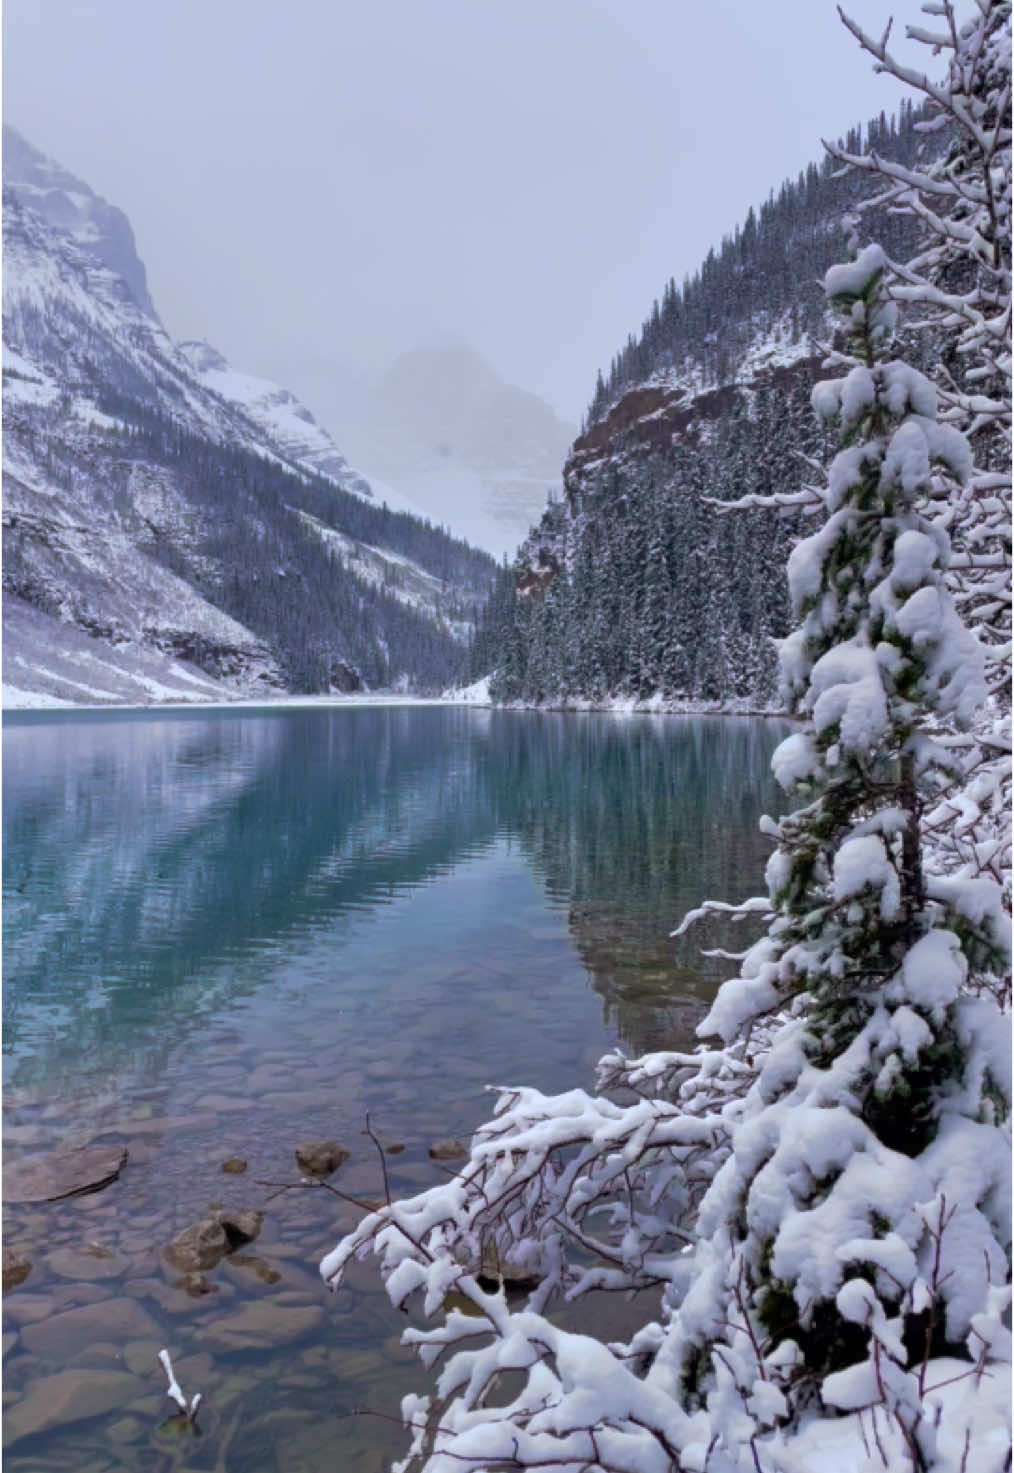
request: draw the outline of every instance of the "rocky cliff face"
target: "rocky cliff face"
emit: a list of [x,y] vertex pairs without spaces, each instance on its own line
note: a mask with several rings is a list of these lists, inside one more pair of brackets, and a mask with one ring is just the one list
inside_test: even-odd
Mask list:
[[96,195],[88,185],[36,150],[10,125],[3,126],[4,183],[43,220],[102,264],[126,287],[133,302],[142,312],[157,321],[157,315],[148,290],[145,268],[138,255],[132,227],[123,212]]
[[6,129],[4,193],[4,585],[12,599],[5,607],[5,678],[17,702],[35,696],[74,701],[241,691],[434,680],[451,674],[475,604],[482,601],[492,565],[409,518],[389,515],[306,408],[279,385],[236,372],[208,344],[174,344],[155,313],[127,217]]
[[798,518],[765,508],[730,513],[719,510],[713,502],[794,489],[799,482],[798,452],[820,450],[807,403],[820,360],[804,351],[796,360],[770,365],[745,380],[695,392],[691,386],[644,384],[626,392],[603,419],[576,440],[564,468],[563,493],[522,546],[513,569],[516,593],[512,624],[503,643],[494,693],[506,699],[568,704],[616,701],[777,710],[775,641],[787,632],[788,606],[783,570]]

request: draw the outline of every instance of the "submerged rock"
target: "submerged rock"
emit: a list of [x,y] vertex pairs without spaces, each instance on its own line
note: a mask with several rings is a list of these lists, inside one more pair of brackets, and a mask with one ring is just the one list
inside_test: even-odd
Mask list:
[[5,1293],[22,1283],[28,1278],[33,1266],[32,1261],[26,1256],[9,1247],[5,1244],[2,1251],[2,1288]]
[[253,1209],[222,1209],[216,1213],[217,1220],[225,1232],[229,1249],[234,1249],[252,1241],[259,1235],[263,1221],[264,1213]]
[[324,1322],[323,1312],[319,1306],[295,1306],[283,1305],[269,1295],[248,1304],[233,1316],[213,1319],[203,1330],[204,1337],[217,1345],[230,1349],[258,1349],[292,1342],[318,1330]]
[[161,1333],[158,1324],[143,1306],[129,1298],[107,1299],[61,1311],[33,1324],[21,1327],[22,1340],[27,1350],[43,1359],[65,1364],[70,1357],[93,1351],[102,1344],[110,1344],[115,1355],[118,1348],[129,1341],[158,1341]]
[[48,1265],[51,1271],[64,1278],[87,1281],[114,1278],[123,1274],[128,1264],[110,1250],[96,1244],[85,1243],[81,1248],[65,1248],[55,1250],[49,1254]]
[[128,1156],[126,1148],[119,1146],[91,1146],[73,1150],[65,1150],[22,1159],[7,1166],[4,1172],[4,1199],[11,1203],[44,1202],[100,1190],[116,1179]]
[[4,1439],[6,1447],[46,1428],[53,1428],[92,1418],[125,1405],[144,1389],[144,1383],[135,1376],[116,1370],[70,1369],[31,1381],[22,1399],[4,1411]]
[[231,1249],[226,1230],[217,1217],[208,1217],[184,1229],[164,1248],[164,1256],[171,1265],[186,1274],[196,1273],[214,1267]]
[[210,1294],[219,1292],[219,1286],[207,1278],[203,1272],[191,1272],[185,1274],[179,1279],[174,1281],[172,1287],[182,1289],[190,1298],[199,1298]]
[[229,1174],[243,1174],[247,1169],[247,1161],[239,1156],[234,1156],[228,1158],[220,1164],[222,1172]]
[[231,1255],[228,1259],[228,1264],[249,1271],[261,1282],[268,1285],[278,1283],[282,1277],[281,1273],[258,1255],[241,1253]]
[[336,1141],[304,1142],[295,1148],[295,1156],[300,1169],[307,1175],[322,1178],[330,1175],[349,1158],[349,1151]]
[[458,1139],[445,1139],[433,1143],[429,1148],[429,1155],[431,1159],[439,1161],[447,1161],[461,1159],[468,1155],[465,1147]]

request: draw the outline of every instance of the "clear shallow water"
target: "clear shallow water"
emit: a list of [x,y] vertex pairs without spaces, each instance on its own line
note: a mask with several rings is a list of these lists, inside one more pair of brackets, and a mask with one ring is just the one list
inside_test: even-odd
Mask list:
[[[376,1195],[381,1175],[363,1118],[406,1149],[388,1160],[394,1190],[408,1192],[439,1179],[427,1145],[475,1126],[488,1110],[483,1085],[524,1081],[555,1090],[592,1082],[594,1060],[619,1038],[630,1050],[686,1043],[724,971],[699,956],[703,934],[676,946],[667,935],[684,911],[704,897],[754,893],[768,852],[756,822],[779,801],[766,768],[782,724],[738,718],[627,718],[409,707],[304,711],[16,716],[4,721],[4,1136],[8,1162],[38,1150],[96,1141],[124,1143],[131,1153],[119,1182],[100,1194],[42,1206],[5,1208],[5,1241],[34,1259],[32,1275],[6,1298],[4,1388],[11,1469],[264,1469],[290,1473],[381,1465],[403,1436],[378,1418],[340,1416],[360,1404],[389,1411],[425,1377],[396,1341],[402,1326],[368,1269],[336,1300],[320,1288],[315,1264],[356,1213],[325,1192],[288,1191],[269,1200],[255,1266],[227,1262],[210,1272],[218,1292],[190,1299],[160,1254],[164,1244],[214,1202],[262,1207],[274,1182],[296,1181],[293,1145],[315,1137],[339,1137],[353,1154],[334,1182],[352,1194]],[[71,1370],[104,1374],[108,1406],[86,1421],[33,1416],[48,1379]],[[203,1390],[202,1438],[175,1439],[159,1425],[169,1409],[154,1352],[170,1345],[186,1390]],[[238,1153],[250,1163],[245,1176],[222,1175],[221,1160]]]

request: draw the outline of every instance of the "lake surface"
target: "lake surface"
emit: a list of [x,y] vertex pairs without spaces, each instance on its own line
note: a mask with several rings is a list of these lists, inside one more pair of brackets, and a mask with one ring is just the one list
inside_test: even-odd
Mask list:
[[[200,1470],[288,1473],[380,1468],[406,1441],[398,1428],[355,1407],[396,1414],[401,1395],[426,1386],[426,1374],[397,1341],[406,1319],[391,1309],[369,1264],[338,1297],[322,1289],[316,1263],[359,1214],[328,1192],[276,1188],[299,1180],[292,1148],[301,1141],[337,1137],[352,1153],[332,1182],[349,1194],[376,1198],[382,1187],[376,1149],[362,1133],[366,1113],[386,1144],[393,1191],[406,1195],[440,1179],[428,1145],[472,1130],[488,1113],[487,1083],[532,1083],[550,1091],[593,1085],[595,1060],[618,1040],[630,1051],[687,1044],[725,970],[698,952],[717,932],[668,939],[683,913],[704,898],[738,898],[757,891],[770,845],[758,835],[758,817],[779,807],[768,764],[785,723],[741,718],[567,715],[423,707],[11,715],[4,719],[4,1142],[7,1163],[46,1149],[90,1143],[125,1144],[130,1157],[118,1181],[99,1194],[4,1210],[5,1243],[34,1260],[29,1279],[5,1296],[4,1396],[8,1467],[17,1473]],[[264,1228],[249,1252],[208,1271],[215,1292],[191,1298],[161,1254],[166,1242],[214,1204],[265,1208]],[[156,1352],[170,1347],[184,1391],[204,1393],[199,1436],[175,1434]],[[248,1161],[244,1175],[222,1174],[229,1156]]]

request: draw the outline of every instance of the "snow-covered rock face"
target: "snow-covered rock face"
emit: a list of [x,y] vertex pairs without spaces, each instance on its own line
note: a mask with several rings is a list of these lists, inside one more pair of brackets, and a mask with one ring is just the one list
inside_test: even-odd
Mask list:
[[157,321],[157,315],[148,291],[145,268],[137,254],[133,231],[126,216],[92,191],[89,186],[35,149],[11,126],[3,125],[4,186],[35,211],[49,225],[77,242],[126,283],[137,307]]
[[369,482],[349,465],[330,436],[290,391],[269,380],[236,371],[220,353],[205,342],[189,341],[178,344],[178,350],[202,385],[230,405],[239,409],[289,461],[316,474],[326,476],[354,494],[373,498],[373,492]]

